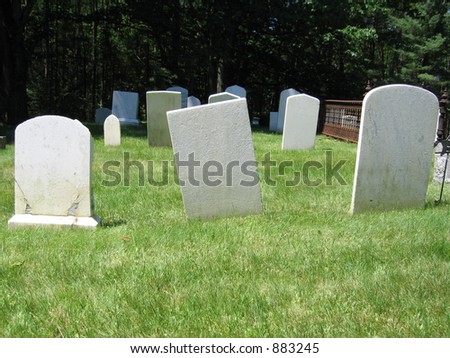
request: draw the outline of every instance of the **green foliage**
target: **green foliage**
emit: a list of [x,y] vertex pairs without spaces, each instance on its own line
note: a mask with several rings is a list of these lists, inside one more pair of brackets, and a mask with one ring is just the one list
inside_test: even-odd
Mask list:
[[[102,137],[96,137],[93,171],[96,211],[105,224],[94,231],[58,230],[43,228],[7,230],[7,220],[14,214],[13,145],[0,153],[0,261],[0,337],[448,337],[450,333],[448,312],[450,243],[449,230],[450,188],[446,188],[443,204],[434,207],[433,200],[439,196],[439,185],[430,184],[426,208],[351,216],[349,211],[356,150],[356,145],[319,136],[314,150],[281,152],[281,135],[258,133],[253,136],[258,162],[270,151],[272,160],[293,160],[294,167],[286,169],[284,177],[275,166],[271,172],[277,186],[262,185],[265,211],[263,215],[202,221],[185,219],[179,187],[172,180],[168,186],[138,185],[138,170],[131,169],[131,186],[103,187],[102,181],[109,178],[102,172],[102,164],[109,160],[123,162],[123,151],[128,151],[132,159],[144,162],[155,160],[154,168],[161,168],[162,160],[173,160],[170,148],[149,148],[143,130],[125,127],[121,148],[104,147]],[[348,185],[333,181],[331,185],[285,187],[283,183],[308,160],[323,162],[328,149],[333,150],[333,161],[347,160],[340,173]],[[311,173],[312,179],[322,177],[324,172]],[[101,133],[101,127],[91,126],[92,133]],[[261,178],[266,173],[260,165]]]
[[[73,0],[64,5],[55,0],[37,0],[24,28],[25,45],[28,51],[28,107],[30,114],[56,113],[92,121],[96,107],[111,105],[112,90],[139,91],[143,104],[146,90],[160,90],[176,84],[187,88],[205,103],[209,95],[233,84],[239,84],[247,88],[249,105],[253,114],[266,119],[270,111],[277,110],[280,90],[292,87],[322,98],[361,99],[368,78],[377,85],[399,82],[428,87],[438,95],[450,82],[449,54],[450,13],[447,1],[329,0],[286,1],[274,0],[205,1],[199,0],[110,0]],[[0,120],[7,100],[0,103]]]

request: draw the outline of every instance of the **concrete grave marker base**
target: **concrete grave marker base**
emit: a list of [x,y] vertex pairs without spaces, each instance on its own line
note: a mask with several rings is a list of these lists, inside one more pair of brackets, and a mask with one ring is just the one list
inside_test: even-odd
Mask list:
[[[263,210],[258,171],[253,146],[246,99],[228,101],[180,110],[170,111],[167,114],[178,174],[186,215],[190,219],[198,218],[205,219],[220,217],[260,214]],[[198,164],[191,167],[181,164],[190,162]]]
[[351,212],[355,213],[374,210],[391,210],[424,206],[432,160],[434,139],[439,107],[437,97],[430,92],[421,88],[407,85],[389,85],[377,88],[371,91],[365,96],[363,104],[352,199]]
[[20,214],[18,215],[14,215],[8,222],[8,228],[11,229],[23,227],[46,226],[65,228],[71,228],[69,227],[80,228],[84,228],[91,229],[96,228],[101,221],[101,219],[96,216],[90,217],[60,216],[33,215],[29,214]]

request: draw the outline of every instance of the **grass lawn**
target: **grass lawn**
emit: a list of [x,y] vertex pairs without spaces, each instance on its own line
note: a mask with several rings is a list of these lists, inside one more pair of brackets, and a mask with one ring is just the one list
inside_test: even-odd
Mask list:
[[[96,212],[105,222],[96,230],[60,230],[43,228],[7,230],[7,221],[13,215],[14,199],[13,168],[13,144],[0,153],[0,337],[450,337],[450,285],[449,278],[450,246],[450,186],[444,193],[444,202],[437,207],[433,202],[439,195],[439,185],[430,183],[426,207],[422,209],[349,215],[356,150],[356,145],[319,136],[314,150],[302,152],[281,152],[281,135],[254,132],[255,147],[259,163],[270,151],[272,161],[291,160],[294,166],[286,166],[284,175],[279,175],[277,167],[272,168],[271,176],[277,185],[261,184],[265,210],[263,215],[202,221],[186,221],[179,186],[172,180],[165,186],[151,185],[147,180],[140,187],[137,166],[130,168],[130,185],[105,186],[103,182],[110,179],[102,170],[104,162],[115,160],[123,164],[123,151],[129,152],[129,159],[144,162],[154,160],[157,180],[161,174],[162,161],[173,159],[172,149],[148,148],[144,129],[125,128],[121,148],[104,147],[100,127],[90,127],[95,138],[94,185]],[[306,161],[314,160],[324,164],[328,149],[332,149],[333,165],[346,159],[340,174],[347,185],[331,177],[332,184],[286,186],[284,181],[292,179]],[[312,168],[310,179],[325,179],[324,169]],[[260,165],[261,179],[269,173]]]

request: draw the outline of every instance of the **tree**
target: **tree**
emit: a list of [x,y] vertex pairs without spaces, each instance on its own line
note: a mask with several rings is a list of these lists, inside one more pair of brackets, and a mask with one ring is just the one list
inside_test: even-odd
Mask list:
[[4,99],[0,104],[0,122],[15,123],[19,123],[27,118],[27,78],[28,60],[25,46],[24,37],[26,26],[33,8],[37,0],[30,0],[26,1],[16,0],[4,0],[0,2],[0,50],[1,52],[0,63],[2,71],[0,77],[0,97]]

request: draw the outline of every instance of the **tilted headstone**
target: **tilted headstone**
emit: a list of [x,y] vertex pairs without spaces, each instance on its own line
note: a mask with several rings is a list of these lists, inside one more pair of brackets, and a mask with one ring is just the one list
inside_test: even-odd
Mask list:
[[257,167],[253,145],[246,99],[239,99],[234,101],[230,101],[168,112],[168,118],[178,174],[186,215],[189,219],[248,215],[261,213],[263,209]]
[[44,225],[86,227],[96,227],[100,220],[93,213],[94,202],[93,198],[91,170],[93,151],[93,141],[89,130],[77,120],[59,116],[41,116],[29,120],[21,124],[16,128],[15,137],[15,214],[8,222],[9,227],[32,225]]
[[226,101],[238,99],[240,99],[240,97],[230,93],[225,92],[221,92],[221,93],[214,94],[209,96],[208,100],[208,104],[211,104]]
[[225,91],[226,92],[233,94],[241,98],[246,98],[246,89],[238,85],[234,85],[226,88]]
[[112,114],[112,112],[110,109],[101,107],[103,108],[100,108],[96,109],[95,116],[95,122],[99,124],[103,124],[108,116]]
[[7,139],[6,141],[6,136],[0,136],[0,149],[5,149],[6,147]]
[[137,117],[139,100],[138,93],[132,92],[117,91],[113,91],[112,109],[112,113],[117,117],[122,125],[139,125],[140,123]]
[[272,132],[276,132],[277,130],[278,116],[278,112],[270,112],[269,126],[269,130]]
[[278,118],[277,125],[277,132],[282,134],[283,130],[285,117],[286,107],[287,100],[289,96],[300,94],[297,90],[291,88],[285,90],[281,92],[279,102]]
[[352,213],[356,213],[373,210],[391,210],[424,206],[432,159],[433,147],[438,111],[438,100],[434,94],[421,88],[407,85],[389,85],[374,89],[365,96],[363,104],[351,208]]
[[178,86],[175,86],[167,88],[167,91],[174,92],[180,92],[181,94],[181,108],[187,108],[188,106],[188,89]]
[[283,132],[282,145],[282,150],[301,150],[310,149],[314,147],[317,129],[318,119],[319,114],[320,100],[314,97],[304,94],[289,96],[287,102],[285,119]]
[[181,108],[181,94],[179,91],[175,92],[165,91],[148,91],[146,94],[147,122],[147,128],[148,144],[151,146],[172,146],[167,119],[167,111],[173,110]]
[[187,108],[198,106],[202,105],[201,104],[201,100],[194,96],[189,96],[187,99]]
[[120,123],[119,119],[115,116],[111,115],[106,118],[106,119],[104,123],[104,145],[107,146],[120,146],[121,142],[121,132]]

